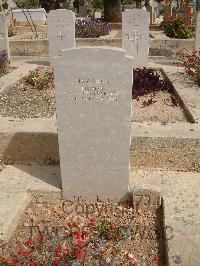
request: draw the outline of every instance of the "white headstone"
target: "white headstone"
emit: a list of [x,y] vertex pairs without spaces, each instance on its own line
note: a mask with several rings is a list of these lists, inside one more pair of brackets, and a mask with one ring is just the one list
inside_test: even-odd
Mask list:
[[95,18],[101,18],[101,12],[97,11],[95,13]]
[[123,12],[122,19],[122,48],[125,49],[128,55],[133,56],[133,67],[144,67],[148,66],[149,41],[149,14],[146,10],[138,9],[128,9]]
[[195,35],[195,49],[196,51],[200,51],[200,12],[198,12],[196,19]]
[[4,14],[0,15],[0,51],[6,50],[6,51],[8,55],[9,60],[10,58],[10,51],[9,47],[8,30],[7,21],[4,15],[2,15]]
[[52,58],[60,54],[60,51],[64,49],[71,48],[75,46],[75,17],[74,13],[70,10],[62,9],[58,9],[60,10],[52,10],[49,12],[48,19],[48,32],[49,50],[49,54],[50,58]]
[[61,56],[56,58],[54,63],[58,127],[59,146],[63,192],[66,199],[77,199],[80,197],[84,199],[96,200],[98,198],[102,200],[113,199],[122,200],[126,195],[128,191],[130,148],[131,110],[132,72],[132,58],[125,55],[125,51],[122,49],[103,47],[80,47],[61,51]]

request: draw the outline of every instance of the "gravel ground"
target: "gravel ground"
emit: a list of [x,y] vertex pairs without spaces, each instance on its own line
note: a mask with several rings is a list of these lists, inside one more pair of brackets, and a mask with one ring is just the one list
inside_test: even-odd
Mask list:
[[25,118],[37,118],[48,117],[46,118],[52,117],[56,110],[55,105],[55,96],[54,92],[53,83],[42,89],[41,83],[41,79],[40,77],[44,75],[49,69],[48,67],[38,67],[38,77],[39,85],[33,86],[26,84],[26,78],[21,79],[14,85],[9,88],[5,91],[0,94],[0,116],[5,117],[11,117],[24,119]]
[[[37,256],[34,254],[40,254],[40,261],[42,262],[35,265],[46,265],[52,253],[50,247],[54,240],[54,248],[57,253],[53,253],[52,259],[61,260],[66,249],[73,248],[77,249],[75,242],[79,243],[78,251],[82,254],[79,259],[80,264],[75,264],[76,253],[69,253],[68,261],[65,254],[65,263],[55,264],[56,265],[111,265],[134,265],[144,262],[142,265],[165,265],[164,241],[162,231],[162,217],[161,210],[151,211],[135,211],[130,204],[122,205],[109,202],[105,203],[99,202],[83,202],[76,203],[68,201],[58,201],[53,204],[45,204],[31,203],[26,210],[20,224],[10,242],[4,250],[4,255],[9,256],[12,252],[12,257],[19,259],[22,257],[27,264],[27,256],[22,256],[31,250],[28,260],[34,260]],[[21,244],[29,240],[31,238],[31,243],[27,244]],[[105,227],[106,220],[109,227]],[[62,223],[66,227],[59,227]],[[38,239],[41,241],[37,246]],[[19,255],[19,251],[24,254]],[[158,264],[154,260],[159,260]],[[115,260],[115,264],[111,263]],[[18,253],[18,256],[13,255]]]
[[146,95],[142,96],[139,97],[139,100],[133,100],[132,111],[132,121],[138,122],[149,121],[159,121],[164,123],[171,122],[176,122],[178,121],[185,122],[187,121],[184,115],[184,113],[180,106],[174,106],[172,103],[171,98],[171,94],[167,92],[160,91],[159,90],[151,100],[156,101],[150,105],[146,107],[144,107],[143,103],[148,101],[151,97],[150,95]]
[[[56,110],[55,95],[54,87],[52,78],[52,74],[46,74],[49,70],[51,73],[50,67],[39,67],[37,71],[38,79],[40,81],[36,86],[26,85],[26,78],[22,79],[16,84],[12,86],[7,90],[0,94],[0,116],[5,117],[11,117],[24,119],[27,118],[42,118],[44,117],[49,118],[53,116]],[[161,92],[161,91],[154,94],[156,95],[152,98],[155,102],[147,107],[143,107],[144,102],[151,98],[151,96],[147,95],[139,97],[139,100],[133,100],[132,117],[132,121],[142,122],[147,121],[173,122],[180,121],[185,122],[186,120],[182,109],[178,106],[173,106],[170,98],[171,94],[167,92]],[[41,89],[42,79],[47,76],[50,80],[49,86]]]

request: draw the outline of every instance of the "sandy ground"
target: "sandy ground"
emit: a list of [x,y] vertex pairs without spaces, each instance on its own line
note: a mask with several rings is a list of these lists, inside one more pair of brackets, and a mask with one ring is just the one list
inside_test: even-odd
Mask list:
[[[101,266],[110,265],[133,265],[133,261],[143,263],[142,265],[158,265],[154,263],[155,256],[159,257],[159,265],[165,266],[165,261],[164,242],[162,230],[162,210],[158,209],[153,211],[137,211],[132,207],[130,203],[126,205],[108,202],[78,202],[80,203],[58,201],[53,204],[43,204],[31,203],[26,210],[18,228],[9,244],[5,250],[6,255],[11,253],[16,254],[20,248],[25,254],[30,249],[32,252],[31,258],[35,257],[36,253],[41,255],[42,263],[36,265],[46,265],[51,253],[49,247],[56,238],[56,247],[63,242],[61,239],[64,239],[64,248],[72,246],[76,238],[72,232],[83,232],[82,230],[89,232],[83,237],[78,237],[83,243],[79,246],[84,251],[85,257],[83,264],[56,264],[59,265],[103,265]],[[43,244],[40,238],[40,244],[36,245],[39,236],[46,236]],[[33,241],[33,245],[20,245],[30,239]],[[86,252],[84,243],[90,243]],[[114,257],[117,264],[110,264]],[[103,222],[107,221],[109,225],[107,228]],[[57,229],[57,234],[55,238],[55,226]],[[94,254],[101,253],[100,258]],[[66,226],[63,228],[58,226],[58,224]],[[125,239],[123,236],[125,231],[127,233]]]
[[[171,95],[167,92],[166,92],[158,91],[153,98],[149,95],[140,96],[138,100],[133,100],[132,109],[132,121],[138,122],[149,121],[158,121],[164,123],[171,122],[175,122],[179,121],[183,122],[187,121],[184,115],[183,110],[179,107],[181,106],[174,106],[171,101]],[[152,98],[155,102],[150,105],[146,107],[143,106],[143,103],[147,101]]]

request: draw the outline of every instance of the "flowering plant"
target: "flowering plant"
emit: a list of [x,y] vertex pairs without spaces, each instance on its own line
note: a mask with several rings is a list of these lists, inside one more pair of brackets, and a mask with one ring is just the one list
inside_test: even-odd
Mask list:
[[[180,66],[183,66],[184,68],[185,74],[187,75],[193,80],[200,86],[200,51],[195,51],[191,52],[187,50],[189,49],[183,49],[177,53],[177,57],[179,60],[180,64]],[[179,65],[179,64],[177,65],[178,67]]]
[[82,20],[84,21],[78,20],[76,20],[75,28],[76,34],[76,38],[98,38],[101,36],[108,35],[111,30],[109,24],[100,20],[94,20],[88,21]]
[[177,19],[170,19],[169,21],[165,21],[163,24],[163,28],[166,35],[167,36],[171,38],[184,39],[188,39],[193,37],[193,33],[191,29],[187,26],[184,20],[180,18],[175,18]]

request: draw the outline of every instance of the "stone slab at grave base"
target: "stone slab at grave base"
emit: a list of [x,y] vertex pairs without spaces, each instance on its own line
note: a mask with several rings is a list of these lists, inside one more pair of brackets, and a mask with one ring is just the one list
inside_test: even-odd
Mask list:
[[[155,170],[136,168],[131,168],[131,175],[129,180],[130,186],[134,192],[133,194],[142,195],[145,197],[147,193],[155,194],[154,196],[158,194],[162,197],[164,218],[164,229],[166,236],[166,249],[168,260],[168,265],[172,266],[176,265],[191,266],[199,265],[200,257],[200,212],[200,207],[199,203],[200,197],[200,173]],[[153,205],[149,205],[147,200],[146,210],[152,209]],[[141,193],[143,189],[144,193]]]
[[37,197],[37,201],[55,201],[57,198],[61,200],[61,194],[60,167],[47,167],[35,166],[15,165],[13,166],[6,166],[0,173],[0,188],[1,192],[0,197],[0,240],[8,240],[18,224],[19,220],[29,202],[31,201],[33,195]]

